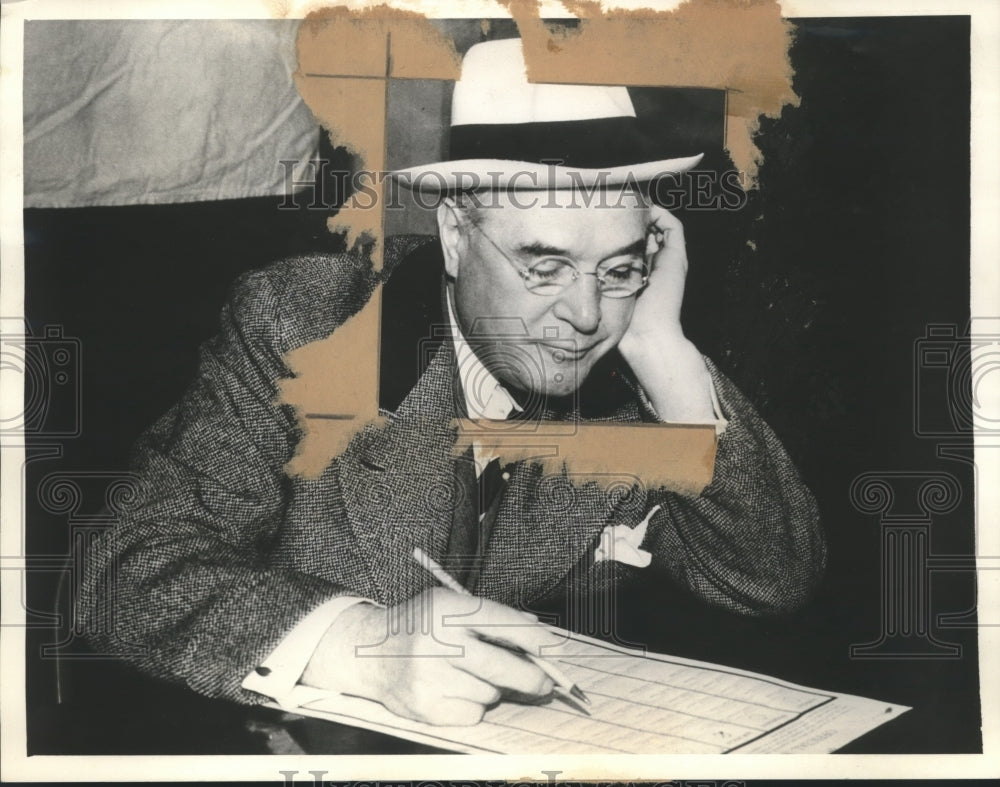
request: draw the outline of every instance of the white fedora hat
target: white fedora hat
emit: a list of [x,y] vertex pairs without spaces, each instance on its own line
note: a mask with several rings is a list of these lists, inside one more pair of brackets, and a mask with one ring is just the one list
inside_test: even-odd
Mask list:
[[688,171],[702,159],[701,154],[680,158],[649,160],[650,141],[640,133],[632,102],[626,87],[529,83],[519,37],[476,44],[464,56],[461,77],[454,85],[449,160],[398,170],[391,174],[402,186],[423,192],[481,189],[502,190],[561,189],[648,182],[662,176]]

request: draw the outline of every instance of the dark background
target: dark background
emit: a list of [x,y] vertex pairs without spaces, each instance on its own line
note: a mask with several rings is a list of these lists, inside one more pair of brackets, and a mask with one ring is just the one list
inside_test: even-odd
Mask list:
[[[911,705],[915,710],[850,745],[847,752],[981,752],[975,616],[962,627],[940,628],[936,615],[973,609],[975,576],[969,570],[932,573],[929,630],[922,638],[961,645],[959,657],[851,659],[849,647],[878,640],[882,629],[882,530],[877,513],[860,511],[850,498],[851,483],[864,472],[951,474],[962,494],[954,510],[931,519],[929,551],[933,556],[974,554],[972,465],[936,456],[938,444],[970,445],[968,430],[931,438],[914,433],[915,402],[949,432],[951,368],[915,368],[915,348],[931,324],[953,325],[961,338],[969,320],[969,21],[966,17],[798,20],[792,58],[801,105],[761,124],[761,185],[740,212],[683,211],[691,264],[684,319],[691,337],[744,389],[789,448],[820,504],[831,551],[826,581],[809,606],[788,619],[742,620],[707,609],[665,590],[663,599],[620,597],[622,634],[659,650],[767,672],[795,682]],[[179,397],[195,372],[198,344],[210,336],[227,290],[237,274],[298,251],[339,248],[339,240],[325,234],[326,211],[278,210],[280,200],[262,199],[188,205],[25,211],[26,311],[36,352],[53,364],[56,338],[41,341],[46,326],[62,326],[61,346],[76,354],[69,383],[49,386],[29,444],[26,478],[28,632],[29,753],[232,753],[262,751],[279,715],[214,701],[133,675],[119,664],[91,657],[65,621],[54,626],[54,599],[70,597],[74,573],[61,571],[72,541],[99,527],[108,485],[126,474],[128,449],[138,434]],[[422,747],[344,728],[289,722],[293,740],[310,751],[420,751]],[[911,481],[895,479],[895,514],[915,516],[920,510]],[[969,345],[958,338],[945,342],[961,360]],[[63,478],[76,484],[78,498],[59,494]],[[708,162],[724,167],[724,154],[709,150]]]

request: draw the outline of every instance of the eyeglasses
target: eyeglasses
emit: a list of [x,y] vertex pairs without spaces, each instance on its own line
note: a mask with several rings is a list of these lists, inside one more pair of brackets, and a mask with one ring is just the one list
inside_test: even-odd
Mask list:
[[649,268],[645,262],[635,262],[599,265],[596,271],[591,273],[580,271],[572,260],[559,256],[547,256],[534,261],[528,265],[523,265],[515,260],[475,223],[469,223],[516,269],[528,291],[541,296],[558,295],[571,285],[582,275],[595,276],[598,282],[601,296],[619,299],[634,296],[647,285],[649,277]]

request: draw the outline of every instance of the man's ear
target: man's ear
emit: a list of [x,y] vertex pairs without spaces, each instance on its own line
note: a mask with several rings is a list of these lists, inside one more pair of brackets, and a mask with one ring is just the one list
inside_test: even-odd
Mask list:
[[462,223],[462,217],[454,200],[450,197],[445,197],[437,207],[437,220],[446,273],[449,278],[456,278],[458,274],[460,256],[460,248],[463,236]]

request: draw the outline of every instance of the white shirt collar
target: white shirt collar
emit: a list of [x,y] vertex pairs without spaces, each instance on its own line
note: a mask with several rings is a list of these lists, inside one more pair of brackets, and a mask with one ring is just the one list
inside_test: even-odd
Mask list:
[[522,411],[522,407],[517,403],[506,389],[482,363],[465,339],[457,321],[452,300],[452,292],[450,287],[447,294],[448,309],[462,391],[469,419],[506,420],[512,411]]

